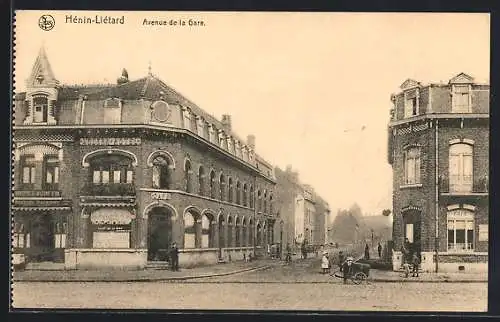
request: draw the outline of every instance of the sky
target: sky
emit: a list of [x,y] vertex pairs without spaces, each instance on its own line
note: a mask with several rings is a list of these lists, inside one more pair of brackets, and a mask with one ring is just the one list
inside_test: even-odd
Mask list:
[[[15,90],[22,92],[40,47],[44,46],[56,78],[63,84],[100,83],[114,83],[124,67],[132,80],[146,76],[149,66],[154,74],[205,110],[220,119],[223,114],[231,114],[233,130],[240,136],[256,135],[256,152],[273,164],[284,170],[288,164],[298,171],[301,182],[309,184],[329,203],[334,216],[338,208],[347,208],[356,202],[365,213],[379,215],[383,209],[392,208],[392,172],[387,160],[387,128],[391,106],[390,95],[398,91],[404,80],[411,78],[424,83],[446,81],[461,72],[471,75],[479,82],[489,82],[490,48],[490,19],[488,14],[462,13],[328,13],[120,12],[16,11]],[[68,15],[80,17],[124,16],[125,24],[77,24],[65,22]],[[54,29],[46,32],[38,27],[38,19],[43,14],[51,14],[56,21]],[[144,26],[145,20],[185,21],[186,25]],[[189,20],[203,22],[204,26],[189,26]]]

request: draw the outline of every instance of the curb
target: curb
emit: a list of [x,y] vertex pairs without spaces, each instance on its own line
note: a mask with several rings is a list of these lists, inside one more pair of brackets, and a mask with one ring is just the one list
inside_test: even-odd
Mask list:
[[264,270],[272,267],[269,265],[255,267],[242,269],[228,272],[220,273],[209,274],[199,275],[185,276],[162,278],[127,278],[112,280],[86,279],[73,279],[63,280],[55,278],[43,279],[13,279],[12,282],[100,282],[104,283],[123,282],[160,282],[177,281],[190,280],[204,278],[217,277],[222,276],[233,275],[246,272]]
[[392,283],[488,283],[488,281],[486,280],[451,280],[447,279],[439,280],[424,280],[412,279],[408,280],[404,279],[399,280],[385,279],[374,279],[370,280],[370,279],[367,281],[371,282]]

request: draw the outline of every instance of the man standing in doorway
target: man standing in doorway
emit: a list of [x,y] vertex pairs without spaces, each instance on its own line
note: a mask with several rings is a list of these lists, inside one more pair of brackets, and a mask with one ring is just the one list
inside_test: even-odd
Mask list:
[[179,271],[179,261],[178,257],[179,251],[177,246],[175,242],[172,244],[170,252],[171,266],[172,271]]

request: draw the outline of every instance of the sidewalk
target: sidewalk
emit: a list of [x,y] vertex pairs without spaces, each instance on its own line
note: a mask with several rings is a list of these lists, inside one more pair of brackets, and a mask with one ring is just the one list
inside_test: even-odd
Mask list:
[[404,283],[408,282],[425,283],[444,283],[448,282],[453,283],[465,283],[484,282],[488,282],[488,273],[439,273],[424,273],[426,272],[419,273],[419,277],[412,277],[411,273],[407,279],[402,272],[387,271],[372,269],[371,268],[369,280],[376,282],[399,282]]
[[267,269],[271,267],[276,261],[264,259],[246,263],[242,261],[222,264],[216,264],[207,266],[192,268],[186,268],[176,272],[165,269],[122,270],[59,270],[55,271],[39,270],[31,270],[17,271],[13,272],[13,281],[34,282],[116,282],[179,281],[200,278],[222,276]]

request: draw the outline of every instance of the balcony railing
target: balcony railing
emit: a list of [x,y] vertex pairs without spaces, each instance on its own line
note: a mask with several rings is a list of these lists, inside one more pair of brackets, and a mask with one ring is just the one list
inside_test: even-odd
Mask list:
[[128,183],[122,183],[100,184],[93,184],[91,183],[84,186],[82,190],[82,195],[91,196],[136,196],[135,185]]
[[440,191],[443,193],[461,194],[478,193],[488,193],[489,181],[488,176],[481,176],[477,177],[467,176],[440,176]]
[[55,190],[17,190],[19,191],[14,191],[14,197],[38,197],[42,198],[53,197],[61,197],[61,191]]

